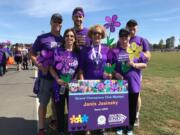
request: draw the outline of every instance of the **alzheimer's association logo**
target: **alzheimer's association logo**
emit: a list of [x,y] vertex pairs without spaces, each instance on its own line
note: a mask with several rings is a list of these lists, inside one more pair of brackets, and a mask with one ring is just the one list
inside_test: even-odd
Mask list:
[[120,124],[124,123],[127,118],[128,117],[122,114],[110,114],[108,118],[108,122],[110,125],[115,124]]
[[106,123],[106,117],[104,115],[100,115],[97,119],[97,124],[100,125],[105,125]]

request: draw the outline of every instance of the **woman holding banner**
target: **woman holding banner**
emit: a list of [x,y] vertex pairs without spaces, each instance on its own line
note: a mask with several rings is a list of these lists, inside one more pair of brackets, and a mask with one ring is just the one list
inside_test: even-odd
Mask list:
[[76,75],[79,63],[79,58],[78,53],[79,55],[79,50],[76,43],[77,39],[76,40],[76,35],[73,29],[67,29],[65,32],[63,37],[64,41],[63,45],[54,50],[54,64],[55,65],[51,66],[50,71],[55,80],[53,87],[54,92],[55,106],[56,111],[57,115],[58,130],[59,134],[57,135],[65,135],[65,117],[64,113],[65,109],[65,99],[66,99],[68,103],[68,91],[67,87],[68,83],[71,80],[76,78]]
[[[94,80],[109,79],[111,78],[111,75],[104,72],[104,69],[106,65],[108,62],[108,54],[110,51],[110,49],[106,46],[101,43],[102,39],[104,39],[106,35],[106,32],[104,27],[100,25],[97,25],[93,26],[89,29],[88,34],[89,38],[93,41],[92,42],[91,46],[85,47],[82,49],[80,57],[80,79],[83,80]],[[101,130],[99,134],[106,135],[106,134],[105,130]],[[86,135],[90,135],[91,134],[89,130],[88,132],[87,130]]]
[[128,30],[126,29],[121,29],[119,32],[119,45],[113,50],[114,54],[114,56],[113,60],[116,64],[115,72],[114,75],[116,79],[124,79],[128,81],[129,101],[129,127],[122,129],[124,130],[118,129],[116,132],[116,135],[121,135],[123,134],[123,130],[127,133],[127,135],[133,135],[133,129],[136,117],[137,102],[138,100],[139,93],[141,89],[141,69],[146,68],[148,59],[145,57],[141,47],[135,44],[134,44],[130,46],[129,42],[130,38],[130,34]]

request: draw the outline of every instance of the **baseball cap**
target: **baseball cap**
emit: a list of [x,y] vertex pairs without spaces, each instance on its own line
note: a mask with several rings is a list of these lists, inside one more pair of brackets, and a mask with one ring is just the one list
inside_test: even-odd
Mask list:
[[128,37],[130,34],[129,30],[125,28],[121,28],[123,29],[120,29],[119,33],[119,37]]
[[62,16],[62,15],[58,13],[54,13],[51,17],[51,21],[55,21],[60,20],[62,22],[63,21]]
[[73,11],[72,16],[76,15],[74,14],[79,14],[83,16],[84,18],[84,12],[82,7],[76,7]]
[[131,19],[127,22],[126,26],[130,26],[131,25],[135,26],[138,25],[137,21],[133,19]]

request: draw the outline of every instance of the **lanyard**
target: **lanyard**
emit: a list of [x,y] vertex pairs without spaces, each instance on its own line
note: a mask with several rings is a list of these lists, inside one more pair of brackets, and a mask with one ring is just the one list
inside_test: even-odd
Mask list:
[[[98,52],[97,54],[94,47],[92,48],[92,52],[91,56],[92,60],[96,60],[95,61],[98,66],[99,62],[99,58],[100,60],[102,58],[101,49],[101,45],[102,44],[98,45]],[[92,44],[92,46],[93,46],[93,45]]]

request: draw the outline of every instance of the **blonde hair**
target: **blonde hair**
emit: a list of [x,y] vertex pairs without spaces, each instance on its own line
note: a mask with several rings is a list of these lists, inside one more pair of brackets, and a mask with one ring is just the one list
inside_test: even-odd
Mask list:
[[98,24],[96,25],[95,25],[91,27],[90,28],[88,32],[88,37],[92,39],[93,32],[97,29],[100,29],[102,34],[102,38],[103,40],[106,36],[106,28],[105,30],[104,26]]

